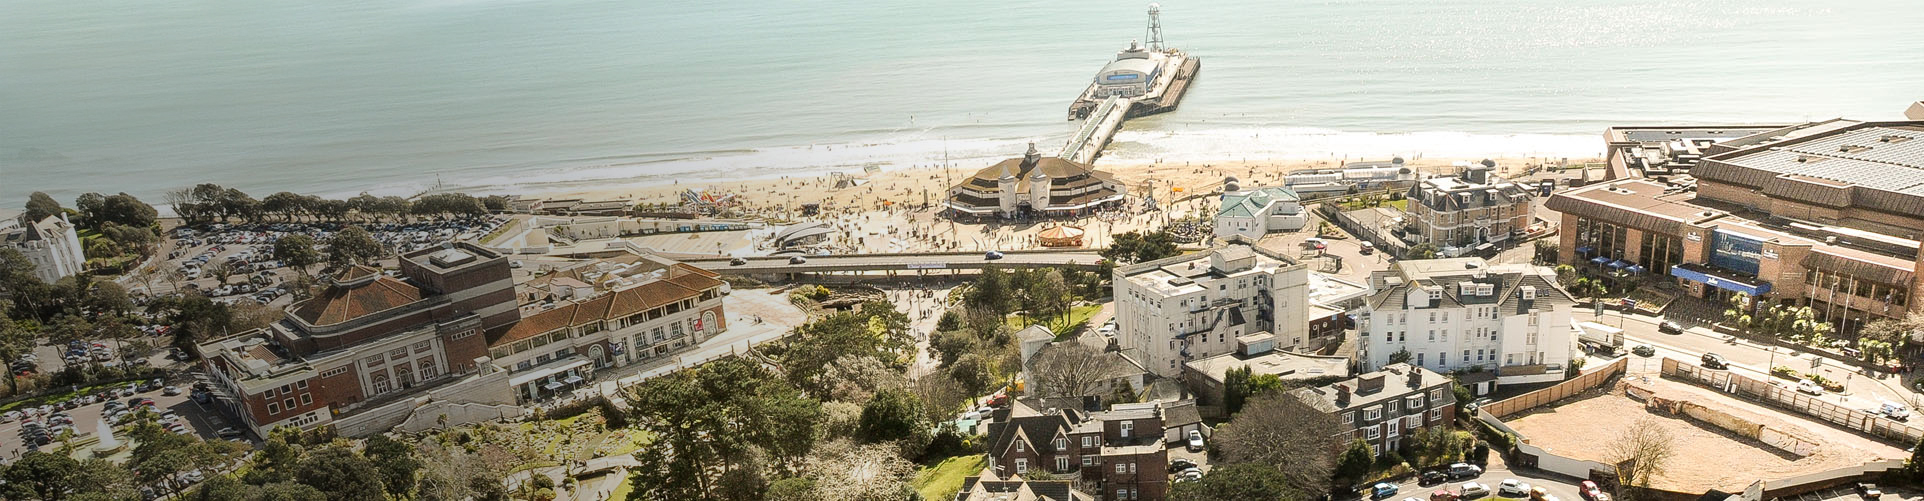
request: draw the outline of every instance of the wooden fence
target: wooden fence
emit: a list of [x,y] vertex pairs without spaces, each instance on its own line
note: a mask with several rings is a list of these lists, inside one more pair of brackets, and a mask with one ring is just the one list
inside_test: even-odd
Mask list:
[[1480,412],[1496,418],[1502,418],[1522,411],[1549,404],[1602,385],[1626,371],[1628,357],[1621,357],[1610,363],[1591,370],[1575,378],[1566,380],[1553,386],[1482,406]]

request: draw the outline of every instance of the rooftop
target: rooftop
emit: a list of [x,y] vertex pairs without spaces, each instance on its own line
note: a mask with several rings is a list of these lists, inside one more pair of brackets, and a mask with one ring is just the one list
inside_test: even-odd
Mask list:
[[1348,357],[1330,357],[1298,354],[1284,351],[1270,351],[1259,355],[1247,356],[1235,353],[1229,353],[1186,362],[1185,366],[1202,374],[1219,383],[1223,381],[1227,370],[1248,366],[1254,375],[1273,374],[1284,380],[1298,380],[1348,375]]
[[[1262,248],[1239,242],[1207,252],[1198,252],[1119,268],[1115,271],[1129,281],[1164,296],[1172,296],[1200,292],[1205,289],[1196,282],[1235,276],[1247,273],[1272,273],[1281,268],[1297,265],[1294,259]],[[1244,270],[1221,270],[1212,266],[1212,257],[1218,256],[1225,262],[1253,258],[1254,266]]]
[[1253,217],[1258,214],[1263,214],[1271,204],[1280,201],[1288,203],[1301,200],[1294,191],[1283,187],[1267,187],[1240,193],[1224,195],[1218,217]]
[[524,316],[518,321],[488,333],[490,346],[499,346],[553,331],[558,329],[625,317],[690,298],[699,298],[705,290],[719,287],[723,284],[713,273],[687,264],[675,263],[665,277],[612,291],[579,301],[568,301],[553,308]]
[[1832,207],[1859,207],[1901,214],[1924,213],[1924,122],[1866,122],[1756,145],[1706,158],[1692,174],[1701,181],[1730,184],[1764,191],[1774,197],[1784,197]]
[[[1342,381],[1318,387],[1297,389],[1291,392],[1317,408],[1328,411],[1365,407],[1387,400],[1398,398],[1432,387],[1451,382],[1447,376],[1419,367],[1400,363],[1387,365],[1380,370],[1364,374]],[[1348,397],[1342,397],[1344,388],[1348,390]]]
[[423,300],[426,296],[421,289],[404,281],[387,276],[376,269],[362,266],[349,269],[336,276],[335,282],[318,295],[290,306],[288,314],[314,326],[336,325],[377,313],[401,307]]

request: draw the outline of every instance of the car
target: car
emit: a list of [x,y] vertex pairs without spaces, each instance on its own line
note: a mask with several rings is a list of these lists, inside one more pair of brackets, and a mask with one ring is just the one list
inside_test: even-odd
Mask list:
[[747,264],[747,261],[743,258],[738,257],[734,257],[730,259],[729,264],[731,266],[741,266]]
[[1479,476],[1483,473],[1483,469],[1478,466],[1466,463],[1456,463],[1448,466],[1447,473],[1451,479],[1475,478]]
[[1486,496],[1490,494],[1489,487],[1485,484],[1474,482],[1466,482],[1461,485],[1457,494],[1459,499],[1474,499]]
[[223,428],[217,431],[217,436],[224,438],[232,438],[241,437],[244,433],[234,427],[226,427],[228,428]]
[[1673,320],[1663,320],[1658,325],[1658,330],[1663,333],[1680,334],[1684,332],[1683,326],[1679,323]]
[[1456,501],[1456,495],[1448,490],[1446,489],[1440,489],[1433,492],[1430,496],[1428,501]]
[[1449,477],[1445,472],[1432,470],[1423,472],[1419,477],[1418,484],[1422,486],[1438,485],[1449,481]]
[[1397,485],[1384,482],[1379,482],[1371,486],[1370,491],[1370,495],[1372,499],[1384,499],[1396,495],[1400,489]]
[[1198,430],[1190,430],[1187,434],[1187,449],[1192,452],[1201,452],[1204,448],[1204,440],[1201,434]]
[[1364,255],[1369,255],[1373,254],[1374,248],[1374,244],[1366,241],[1359,244],[1359,254]]
[[984,260],[995,260],[1002,259],[1005,255],[999,251],[987,251],[984,256]]
[[1187,470],[1177,475],[1173,482],[1180,483],[1199,481],[1202,477],[1200,470],[1195,470]]
[[1514,479],[1505,479],[1500,484],[1497,489],[1495,496],[1499,498],[1518,500],[1527,498],[1530,492],[1530,488],[1529,484],[1520,482]]
[[1198,465],[1192,460],[1185,458],[1178,458],[1171,461],[1169,471],[1173,473],[1183,471],[1192,468],[1197,468]]
[[1901,404],[1888,400],[1879,400],[1880,406],[1877,413],[1882,414],[1891,419],[1899,421],[1907,421],[1910,414],[1910,408],[1906,405]]
[[1722,356],[1715,353],[1706,353],[1701,356],[1702,366],[1709,369],[1724,370],[1728,369],[1727,361]]
[[1579,488],[1579,495],[1586,501],[1609,501],[1609,495],[1602,492],[1598,485],[1593,481],[1585,480],[1580,483]]
[[162,394],[165,396],[175,396],[179,395],[183,392],[179,387],[175,386],[166,386],[162,388]]
[[1637,345],[1631,349],[1633,354],[1643,357],[1649,357],[1654,356],[1655,352],[1654,348],[1648,345]]
[[1854,489],[1857,494],[1863,499],[1867,501],[1875,501],[1881,497],[1881,491],[1876,485],[1871,483],[1860,482],[1855,484]]
[[807,263],[806,257],[800,256],[791,256],[788,261],[789,264],[794,265],[803,264]]
[[1810,379],[1800,379],[1797,385],[1797,391],[1813,395],[1821,396],[1825,393],[1822,388]]

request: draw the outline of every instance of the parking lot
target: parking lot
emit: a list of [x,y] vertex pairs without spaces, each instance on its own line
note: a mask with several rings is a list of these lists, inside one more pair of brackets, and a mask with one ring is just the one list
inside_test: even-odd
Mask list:
[[1427,484],[1414,477],[1396,484],[1396,490],[1394,494],[1376,499],[1407,499],[1428,500],[1433,492],[1446,491],[1453,495],[1460,495],[1464,484],[1470,482],[1481,484],[1490,490],[1489,494],[1478,496],[1472,499],[1495,499],[1500,497],[1497,492],[1505,480],[1513,480],[1533,488],[1543,488],[1545,492],[1561,501],[1586,501],[1585,497],[1580,497],[1578,483],[1582,481],[1540,471],[1512,471],[1504,464],[1500,455],[1492,454],[1489,464],[1483,466],[1483,473],[1473,477],[1452,479],[1438,484]]
[[[163,381],[163,386],[174,385],[180,392],[176,395],[166,395],[164,389],[158,388],[144,392],[136,392],[129,396],[124,392],[126,385],[116,385],[112,399],[124,404],[131,398],[150,399],[154,401],[154,414],[172,412],[177,416],[173,421],[179,422],[191,432],[204,438],[215,438],[219,430],[233,426],[214,409],[195,402],[190,398],[192,381],[181,380],[177,381]],[[38,411],[14,409],[21,414],[0,414],[11,418],[0,424],[0,459],[12,461],[29,450],[23,439],[23,424],[27,422],[49,423],[47,415]],[[98,433],[103,414],[108,405],[106,401],[95,398],[93,402],[78,405],[72,409],[58,410],[71,418],[71,426],[76,438],[92,436]],[[46,451],[58,446],[58,441],[40,447]],[[126,432],[118,429],[116,436],[126,441]],[[76,401],[87,401],[89,396],[76,397]]]
[[[1804,494],[1774,498],[1779,501],[1866,501],[1864,497],[1857,492],[1854,486],[1843,486]],[[1878,499],[1885,501],[1893,501],[1919,499],[1920,493],[1909,489],[1893,489],[1887,486],[1877,485],[1882,494]]]

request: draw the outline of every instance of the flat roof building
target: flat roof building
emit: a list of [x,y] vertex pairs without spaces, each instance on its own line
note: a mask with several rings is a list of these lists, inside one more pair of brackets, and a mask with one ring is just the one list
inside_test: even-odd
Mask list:
[[983,217],[1019,218],[1038,217],[1069,217],[1085,215],[1099,209],[1120,206],[1126,194],[1126,188],[1109,173],[1095,170],[1092,166],[1057,157],[1043,157],[1031,142],[1024,157],[1008,159],[979,171],[969,178],[949,189],[948,211],[954,216],[978,218]]

